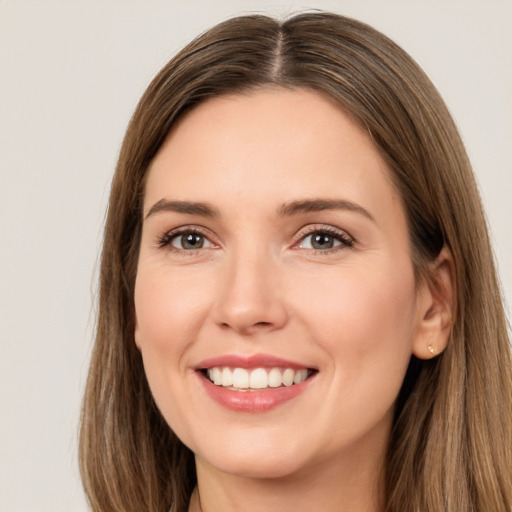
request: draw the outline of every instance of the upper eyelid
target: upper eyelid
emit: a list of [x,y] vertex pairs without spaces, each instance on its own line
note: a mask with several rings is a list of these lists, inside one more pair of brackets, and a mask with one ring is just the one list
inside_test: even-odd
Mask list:
[[211,236],[211,231],[206,228],[199,225],[192,224],[188,225],[185,225],[170,229],[164,232],[164,236],[172,236],[187,232],[196,233],[206,236],[206,237]]
[[355,238],[346,230],[327,224],[309,224],[311,225],[305,226],[298,231],[296,236],[298,240],[299,240],[311,234],[318,232],[325,232],[333,235],[337,235],[341,237],[348,238],[352,241],[355,241]]

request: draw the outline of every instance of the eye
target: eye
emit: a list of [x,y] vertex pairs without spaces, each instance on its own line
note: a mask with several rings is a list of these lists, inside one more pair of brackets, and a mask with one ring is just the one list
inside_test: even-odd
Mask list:
[[352,247],[354,242],[352,238],[342,231],[332,228],[323,228],[321,229],[316,229],[302,237],[298,245],[299,248],[304,249],[308,249],[316,251],[327,251],[344,247]]
[[209,248],[213,246],[212,242],[204,235],[196,230],[187,230],[171,232],[164,235],[159,241],[158,245],[161,247],[167,246],[173,250],[180,251],[195,251],[200,249]]
[[176,248],[186,250],[194,250],[203,248],[204,246],[208,244],[208,240],[202,235],[197,233],[186,233],[179,235],[175,236],[171,241],[171,245]]

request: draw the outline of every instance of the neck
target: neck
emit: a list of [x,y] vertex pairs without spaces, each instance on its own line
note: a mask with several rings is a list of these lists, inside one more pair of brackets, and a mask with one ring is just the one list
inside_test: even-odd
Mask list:
[[332,461],[328,466],[314,467],[286,477],[265,479],[244,477],[225,473],[213,467],[201,458],[196,457],[198,483],[191,500],[189,512],[236,512],[242,510],[246,512],[282,512],[282,510],[294,510],[294,512],[309,512],[313,510],[322,510],[322,512],[377,512],[381,509],[379,496],[381,487],[381,476],[382,458],[372,466],[368,465],[368,459],[361,459],[350,464],[340,465],[339,461]]

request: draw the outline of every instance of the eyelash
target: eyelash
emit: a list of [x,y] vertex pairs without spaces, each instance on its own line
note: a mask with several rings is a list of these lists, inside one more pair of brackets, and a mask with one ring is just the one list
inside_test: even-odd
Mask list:
[[[309,237],[315,235],[325,235],[339,242],[339,245],[325,249],[308,249],[314,254],[322,254],[326,255],[341,250],[353,247],[355,242],[353,238],[345,232],[331,226],[324,226],[312,225],[302,230],[299,234],[299,238],[298,242],[294,243],[293,247],[300,249],[300,245]],[[185,235],[197,235],[202,237],[215,247],[215,245],[202,230],[195,227],[183,227],[166,233],[158,238],[157,243],[158,248],[166,248],[175,253],[191,255],[203,247],[196,250],[189,250],[177,248],[172,245],[172,242],[179,237]]]
[[201,230],[195,227],[183,227],[166,233],[162,236],[158,237],[157,244],[158,248],[168,248],[172,252],[183,254],[191,254],[197,251],[176,248],[172,244],[173,241],[179,237],[185,235],[197,235],[202,237],[206,240],[208,240],[212,245],[216,245],[211,242],[206,234]]
[[355,242],[354,238],[347,234],[346,232],[331,226],[320,225],[314,225],[306,227],[299,235],[299,242],[293,245],[296,246],[304,242],[306,238],[315,235],[326,235],[341,243],[339,245],[326,249],[309,249],[314,254],[319,254],[328,255],[343,249],[352,248]]

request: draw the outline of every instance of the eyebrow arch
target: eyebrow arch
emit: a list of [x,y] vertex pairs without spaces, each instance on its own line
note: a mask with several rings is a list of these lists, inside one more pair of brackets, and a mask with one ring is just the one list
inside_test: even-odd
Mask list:
[[205,216],[206,217],[218,217],[219,213],[217,209],[206,203],[201,202],[181,201],[172,201],[165,199],[159,199],[150,209],[145,219],[158,213],[167,211],[185,214]]
[[330,200],[332,199],[314,199],[310,200],[301,200],[283,204],[279,209],[279,216],[289,216],[302,213],[317,212],[327,210],[346,210],[355,212],[360,214],[375,222],[375,219],[370,212],[361,206],[348,200],[340,199]]

